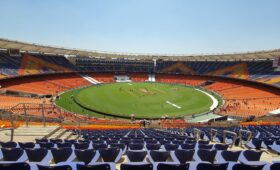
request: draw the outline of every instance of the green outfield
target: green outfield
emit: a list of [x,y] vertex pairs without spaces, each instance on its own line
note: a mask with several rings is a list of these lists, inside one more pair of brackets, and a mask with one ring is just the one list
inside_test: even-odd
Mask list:
[[115,83],[109,84],[96,85],[80,89],[77,89],[63,93],[56,102],[56,104],[69,111],[75,112],[80,114],[84,114],[97,117],[125,117],[130,118],[131,114],[134,114],[136,118],[161,118],[162,116],[175,117],[182,117],[186,115],[202,113],[209,111],[209,109],[213,102],[210,97],[192,87],[188,87],[179,85],[155,83]]

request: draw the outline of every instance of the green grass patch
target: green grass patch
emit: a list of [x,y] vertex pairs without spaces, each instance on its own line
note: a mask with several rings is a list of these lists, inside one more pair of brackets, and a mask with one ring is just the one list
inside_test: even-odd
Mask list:
[[69,111],[81,114],[85,114],[90,116],[106,118],[121,117],[130,118],[131,114],[134,114],[136,118],[160,118],[167,115],[170,117],[182,117],[187,115],[203,113],[209,111],[209,107],[212,105],[212,101],[210,97],[192,87],[178,85],[157,83],[115,83],[111,84],[96,85],[89,87],[69,91],[62,94],[56,102],[57,105]]

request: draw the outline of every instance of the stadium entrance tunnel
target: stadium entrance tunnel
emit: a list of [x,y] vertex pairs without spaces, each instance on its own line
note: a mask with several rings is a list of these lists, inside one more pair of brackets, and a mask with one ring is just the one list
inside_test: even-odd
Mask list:
[[122,118],[131,118],[132,116],[138,119],[159,119],[164,117],[173,118],[180,118],[197,114],[202,114],[211,112],[219,106],[221,99],[218,95],[200,88],[200,89],[195,87],[176,84],[158,83],[135,83],[129,82],[127,83],[115,83],[101,84],[68,91],[60,95],[56,102],[57,105],[71,112],[96,117],[111,118],[115,117]]

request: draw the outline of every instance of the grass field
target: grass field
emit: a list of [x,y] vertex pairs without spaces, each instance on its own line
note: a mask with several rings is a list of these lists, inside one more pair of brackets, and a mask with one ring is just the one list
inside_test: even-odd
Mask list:
[[108,117],[117,116],[129,118],[131,114],[134,114],[136,118],[159,118],[166,115],[170,117],[181,117],[186,115],[207,112],[212,104],[212,99],[203,93],[198,91],[191,87],[177,85],[154,83],[115,83],[109,84],[97,85],[81,89],[72,90],[61,95],[59,100],[56,101],[57,105],[62,107],[69,111],[99,117]]

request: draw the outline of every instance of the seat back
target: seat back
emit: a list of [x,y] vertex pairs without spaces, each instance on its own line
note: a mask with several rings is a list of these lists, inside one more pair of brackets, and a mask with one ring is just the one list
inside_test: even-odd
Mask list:
[[214,163],[216,154],[218,152],[215,150],[199,150],[198,149],[197,154],[202,161],[206,161],[212,163]]
[[40,148],[32,149],[29,148],[25,149],[25,151],[27,155],[29,162],[41,162],[45,157],[48,153],[48,150],[45,148]]
[[150,156],[151,156],[154,162],[166,162],[166,161],[170,156],[170,152],[168,151],[157,151],[151,150],[150,152]]
[[73,152],[71,148],[51,148],[51,152],[53,156],[53,159],[55,163],[63,162],[67,161],[70,156],[71,156],[72,152]]
[[95,156],[96,155],[96,151],[92,149],[80,150],[76,149],[75,152],[76,157],[78,161],[83,162],[86,164],[90,163]]
[[239,164],[235,164],[232,168],[232,170],[262,170],[264,166],[265,165],[253,165]]
[[161,146],[160,144],[146,144],[147,151],[148,150],[159,150]]
[[120,152],[120,149],[118,148],[101,148],[103,149],[99,149],[100,155],[104,162],[115,162],[116,159]]
[[245,150],[244,152],[243,150],[243,154],[245,158],[249,161],[259,161],[261,157],[262,153],[261,151],[248,150]]
[[89,143],[85,142],[81,143],[74,143],[74,145],[75,149],[79,149],[83,150],[84,149],[88,149],[89,147]]
[[132,162],[143,162],[143,161],[147,155],[147,151],[127,151],[127,154],[126,152],[128,159]]
[[137,165],[133,164],[121,164],[120,169],[121,170],[153,170],[153,164],[141,164]]
[[274,163],[270,166],[270,170],[279,170],[280,168],[280,163]]
[[20,147],[20,148],[24,149],[29,148],[34,148],[35,147],[35,143],[31,142],[28,142],[24,143],[20,142],[18,143]]
[[30,168],[29,164],[22,162],[18,163],[1,163],[0,166],[0,170],[30,170]]
[[189,169],[189,164],[168,164],[164,163],[163,165],[163,163],[159,163],[157,167],[157,170],[185,170]]
[[39,170],[72,170],[72,167],[69,165],[54,166],[47,166],[37,165],[38,169]]
[[3,160],[6,161],[16,161],[23,155],[24,151],[23,149],[19,148],[1,148],[3,156]]
[[203,163],[199,163],[197,166],[197,170],[227,170],[228,166],[228,163],[220,164],[215,164]]
[[77,166],[77,170],[110,170],[110,165],[108,164],[104,164],[90,165],[82,165],[78,164]]
[[223,151],[222,150],[221,155],[225,161],[228,161],[237,162],[241,153],[241,151]]
[[193,158],[195,151],[193,150],[185,150],[179,149],[181,150],[176,150],[174,151],[175,155],[181,164],[184,163],[188,162],[193,160]]

